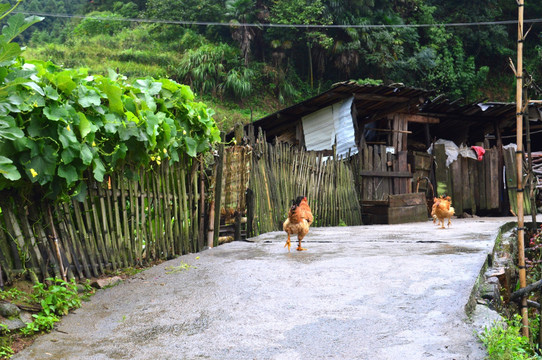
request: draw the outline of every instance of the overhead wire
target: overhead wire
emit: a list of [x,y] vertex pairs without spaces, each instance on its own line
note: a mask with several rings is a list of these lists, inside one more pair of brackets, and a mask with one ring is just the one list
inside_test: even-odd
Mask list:
[[[14,13],[18,13],[26,15],[46,17],[69,18],[98,20],[106,22],[109,21],[118,21],[144,23],[155,23],[162,24],[185,25],[212,26],[229,26],[282,28],[297,28],[312,29],[335,28],[352,28],[375,29],[398,28],[413,28],[436,27],[457,27],[480,26],[503,25],[513,25],[519,22],[515,20],[491,21],[483,22],[453,23],[417,24],[316,24],[289,24],[267,23],[210,22],[204,21],[190,21],[176,20],[156,19],[136,18],[114,17],[103,17],[80,15],[19,11],[14,11]],[[524,23],[542,23],[542,18],[525,20]]]

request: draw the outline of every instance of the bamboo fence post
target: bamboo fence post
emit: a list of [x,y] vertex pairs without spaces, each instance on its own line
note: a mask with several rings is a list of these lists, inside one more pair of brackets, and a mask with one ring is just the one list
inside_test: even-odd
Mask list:
[[175,163],[173,171],[170,172],[171,183],[171,187],[173,195],[173,208],[175,220],[174,225],[174,239],[175,237],[174,245],[175,253],[178,255],[182,255],[182,220],[181,202],[181,198],[179,190],[179,186],[180,182],[178,178],[179,171],[180,171],[178,163]]
[[[98,265],[100,262],[96,248],[94,243],[90,240],[89,236],[85,230],[81,213],[79,207],[74,203],[74,208],[75,221],[79,230],[79,241],[84,252],[85,252],[89,259],[92,271],[94,276],[98,276],[103,270],[98,271]],[[89,266],[85,258],[83,262],[84,266]],[[86,222],[89,224],[89,228],[91,229],[90,222]],[[67,215],[69,210],[65,210],[65,212]],[[88,210],[84,212],[88,215]],[[65,208],[69,205],[65,204]],[[74,202],[77,200],[72,200]]]
[[[72,219],[71,218],[71,214],[68,203],[64,202],[61,206],[59,205],[57,209],[62,218],[60,230],[65,233],[65,236],[71,248],[73,263],[80,279],[86,278],[90,278],[90,270],[85,255],[85,249],[82,249],[83,243],[77,238]],[[83,229],[84,234],[86,235],[85,229]],[[75,208],[78,204],[73,204]]]
[[[59,266],[56,258],[53,253],[45,231],[41,221],[36,221],[35,226],[38,240],[43,246],[47,255],[47,259],[46,268],[49,262],[51,262],[53,266],[53,273],[56,278],[61,278],[60,270],[60,266]],[[38,214],[38,210],[32,207],[31,212]],[[41,210],[41,214],[45,215],[45,212]],[[44,209],[41,206],[40,209]]]
[[[516,123],[517,135],[516,139],[517,143],[516,159],[517,163],[517,194],[518,212],[517,216],[518,220],[518,261],[520,284],[521,289],[526,287],[525,251],[524,236],[523,181],[523,116],[522,116],[524,109],[522,93],[523,87],[523,48],[524,34],[523,30],[524,0],[517,0],[518,8],[518,31],[517,54],[516,85]],[[527,296],[523,296],[521,301],[522,329],[523,336],[529,337],[528,319]]]
[[116,235],[111,231],[111,227],[108,221],[108,215],[107,208],[110,208],[109,203],[106,209],[106,191],[102,187],[103,183],[96,183],[98,190],[99,199],[100,207],[101,220],[102,224],[101,229],[105,235],[105,245],[104,252],[109,252],[113,271],[117,269],[117,265],[121,266],[120,263],[117,252],[115,250],[114,241],[111,239]]
[[186,184],[187,180],[186,167],[188,161],[185,159],[183,159],[183,165],[181,169],[180,176],[180,186],[179,191],[181,195],[182,199],[182,223],[183,245],[183,254],[189,253],[190,246],[189,243],[189,228],[188,213],[189,215],[188,204],[187,188]]
[[47,207],[48,211],[50,224],[53,236],[53,240],[56,253],[58,260],[61,275],[63,280],[67,282],[66,273],[64,267],[60,250],[58,237],[56,231],[52,215],[51,207],[49,204]]
[[205,171],[203,157],[200,157],[200,189],[199,220],[199,224],[198,249],[200,250],[204,248],[205,230],[205,198],[206,200],[205,193],[205,179],[204,174]]
[[149,257],[149,238],[147,230],[148,212],[148,206],[145,205],[149,203],[148,197],[146,197],[146,173],[142,167],[139,171],[139,178],[140,184],[139,188],[138,197],[140,204],[140,218],[141,222],[139,226],[140,240],[137,244],[140,246],[139,251],[141,251],[140,256],[140,260],[142,264],[148,255]]
[[[218,160],[216,178],[215,197],[214,224],[213,247],[218,246],[218,240],[220,228],[220,216],[222,192],[222,184],[224,164],[225,145],[222,142],[219,146],[218,155],[217,162]],[[222,139],[224,139],[224,135],[222,135]]]
[[[8,257],[9,253],[9,249],[4,246],[8,243],[2,226],[0,226],[0,263],[4,273],[8,282],[10,282],[12,278],[12,271],[13,265],[11,259]],[[3,282],[3,279],[0,275],[0,277]]]
[[[75,249],[71,238],[68,233],[66,223],[63,218],[59,218],[58,225],[60,236],[59,238],[61,242],[62,246],[64,250],[64,255],[66,259],[66,272],[69,279],[74,279],[75,277],[74,271],[72,269],[73,266],[80,278],[84,278],[80,264],[75,253]],[[60,215],[61,213],[59,207],[55,205],[55,212]]]
[[153,172],[152,182],[153,192],[154,223],[154,233],[156,248],[156,259],[167,259],[167,250],[165,249],[163,229],[162,222],[163,216],[160,196],[158,188],[158,184],[160,183],[160,176],[159,172]]
[[192,252],[198,252],[198,244],[199,240],[197,236],[199,233],[199,224],[198,207],[199,199],[198,180],[197,173],[198,175],[199,161],[196,159],[192,159],[192,166],[190,183],[191,185],[192,191],[190,191],[190,201],[191,217],[190,221],[191,227],[191,248]]
[[[112,265],[110,265],[109,257],[107,253],[106,238],[107,234],[103,235],[105,231],[102,228],[100,220],[98,203],[95,198],[101,198],[95,187],[98,184],[92,180],[88,184],[88,193],[86,201],[83,202],[85,216],[89,225],[89,229],[91,229],[91,233],[94,233],[94,237],[91,236],[92,245],[88,245],[97,250],[95,253],[97,263],[100,273],[104,273],[104,269]],[[93,209],[91,212],[89,208]],[[90,208],[89,205],[89,201],[90,199]]]
[[167,161],[163,161],[165,162],[160,166],[160,177],[161,179],[160,190],[163,197],[162,200],[164,225],[164,243],[166,251],[167,257],[165,258],[173,258],[174,254],[174,249],[172,239],[172,226],[171,219],[172,219],[170,207],[170,195],[169,188],[168,173],[169,165]]
[[[130,229],[130,219],[128,215],[127,202],[127,194],[128,190],[126,188],[125,182],[128,181],[124,175],[125,170],[123,165],[117,178],[118,185],[119,185],[121,201],[119,206],[119,210],[121,217],[122,232],[123,234],[122,238],[123,240],[123,253],[125,254],[127,263],[128,266],[132,266],[134,263],[132,255],[132,235]],[[128,192],[128,199],[130,195]],[[132,209],[130,205],[130,212]]]
[[[48,277],[46,268],[45,263],[43,259],[35,236],[29,221],[28,215],[25,211],[24,215],[20,216],[22,229],[25,237],[28,242],[29,251],[32,253],[32,257],[35,261],[32,266],[40,269],[41,274],[44,279]],[[25,205],[25,210],[29,209]]]
[[164,173],[166,187],[167,199],[167,216],[169,236],[170,237],[169,242],[170,252],[172,257],[178,255],[175,246],[175,239],[177,238],[176,223],[177,218],[175,213],[176,209],[175,202],[175,198],[174,183],[172,179],[171,174],[173,171],[173,165],[169,160],[165,169],[165,175]]

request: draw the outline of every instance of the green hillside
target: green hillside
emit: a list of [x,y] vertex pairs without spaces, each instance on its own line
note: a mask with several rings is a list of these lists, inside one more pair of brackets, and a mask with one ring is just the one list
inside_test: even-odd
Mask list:
[[[44,16],[44,20],[30,29],[20,41],[27,46],[25,58],[49,60],[67,67],[87,67],[90,72],[104,74],[111,68],[128,77],[148,76],[168,77],[191,86],[196,94],[216,109],[218,122],[227,129],[236,121],[246,122],[327,89],[335,82],[353,79],[373,79],[384,84],[402,83],[408,86],[434,89],[452,99],[513,101],[514,77],[509,65],[509,58],[515,59],[517,25],[501,23],[518,18],[516,2],[500,0],[471,1],[463,0],[440,1],[436,0],[346,0],[264,0],[188,1],[142,0],[135,1],[83,0],[25,0],[17,11]],[[536,82],[541,73],[540,54],[542,46],[539,35],[542,25],[535,22],[525,44],[525,67]],[[525,19],[542,18],[542,5],[526,4]],[[451,23],[472,24],[467,26],[442,26]]]

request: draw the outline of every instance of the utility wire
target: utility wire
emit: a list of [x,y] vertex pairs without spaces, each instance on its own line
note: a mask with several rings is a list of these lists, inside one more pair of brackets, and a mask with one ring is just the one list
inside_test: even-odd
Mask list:
[[[145,23],[152,23],[182,25],[221,26],[259,27],[280,28],[298,28],[311,29],[334,28],[352,28],[375,29],[398,28],[416,28],[439,27],[459,27],[480,26],[507,25],[518,24],[517,20],[492,21],[484,22],[454,23],[416,24],[392,24],[388,25],[382,24],[367,24],[361,25],[357,24],[337,25],[332,24],[328,25],[320,24],[284,24],[262,23],[206,22],[198,21],[167,20],[161,19],[128,18],[116,17],[111,17],[107,18],[91,16],[68,14],[60,14],[33,12],[14,11],[16,13],[45,17],[68,18],[87,19],[103,21],[105,22],[110,21]],[[524,23],[542,23],[542,18],[536,19],[524,20]]]

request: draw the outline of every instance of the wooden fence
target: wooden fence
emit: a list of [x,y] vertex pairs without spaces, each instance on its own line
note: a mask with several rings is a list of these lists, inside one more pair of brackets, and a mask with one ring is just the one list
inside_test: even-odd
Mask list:
[[249,190],[252,195],[253,205],[249,204],[249,212],[254,215],[249,216],[251,235],[255,235],[271,231],[282,230],[282,224],[288,213],[292,200],[299,196],[306,196],[315,219],[313,226],[361,225],[361,215],[357,192],[354,186],[354,176],[347,162],[340,159],[326,158],[313,152],[302,151],[283,143],[272,145],[266,142],[261,134],[253,146],[252,165]]
[[[73,201],[54,202],[26,199],[18,193],[3,193],[0,197],[0,264],[7,280],[12,280],[17,274],[27,273],[34,281],[52,276],[74,278],[88,278],[98,276],[112,270],[142,265],[157,260],[169,259],[181,254],[197,251],[202,247],[204,226],[200,218],[202,185],[200,161],[190,159],[181,164],[156,166],[150,170],[136,169],[122,169],[110,177],[110,181],[99,183],[93,180],[87,181],[88,195],[84,202]],[[132,181],[124,176],[125,171],[132,174]]]
[[456,215],[460,215],[467,211],[473,214],[482,211],[489,211],[498,212],[503,205],[502,172],[502,156],[498,148],[494,147],[490,149],[486,149],[485,155],[481,161],[459,155],[457,159],[448,166],[446,166],[446,155],[444,145],[434,145],[435,175],[437,183],[436,190],[437,195],[447,195],[451,196]]
[[356,155],[350,158],[350,165],[357,176],[355,182],[357,190],[360,195],[360,201],[387,201],[389,195],[411,193],[412,191],[412,174],[409,170],[407,160],[407,151],[402,151],[396,155],[388,151],[386,145],[376,145],[372,146],[366,146]]
[[[510,210],[515,216],[517,213],[517,190],[518,186],[517,171],[517,163],[515,149],[513,148],[508,148],[503,150],[503,154],[505,171],[505,183],[510,205]],[[531,211],[531,197],[536,190],[536,181],[534,173],[532,173],[525,177],[522,184],[524,189],[523,198],[524,196],[524,214],[529,214]],[[529,174],[527,161],[524,161],[523,168],[524,174]]]

